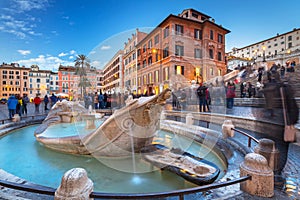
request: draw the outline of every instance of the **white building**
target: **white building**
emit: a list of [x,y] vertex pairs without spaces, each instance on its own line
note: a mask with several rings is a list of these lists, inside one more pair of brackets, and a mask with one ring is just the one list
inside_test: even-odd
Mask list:
[[50,77],[51,71],[49,70],[39,70],[39,67],[36,65],[32,65],[29,74],[29,98],[34,98],[37,94],[41,96],[39,97],[44,97],[47,93],[48,95],[50,94],[49,90],[50,86]]
[[227,53],[229,57],[230,56],[238,57],[242,58],[251,59],[255,61],[257,59],[266,59],[270,58],[271,59],[276,56],[279,55],[285,54],[297,51],[300,51],[300,29],[295,28],[291,31],[282,34],[278,34],[275,36],[259,42],[240,48],[233,48],[232,51]]

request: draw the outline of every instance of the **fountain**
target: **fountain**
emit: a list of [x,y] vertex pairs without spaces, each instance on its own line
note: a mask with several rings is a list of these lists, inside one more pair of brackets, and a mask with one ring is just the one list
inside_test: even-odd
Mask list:
[[[166,169],[180,176],[193,183],[200,185],[211,183],[216,180],[221,170],[214,164],[192,155],[179,149],[174,150],[162,145],[159,147],[151,145],[154,136],[159,128],[159,121],[163,105],[170,96],[172,90],[166,89],[161,94],[151,97],[135,99],[129,98],[126,101],[126,106],[119,110],[117,110],[97,128],[95,124],[95,117],[90,106],[87,112],[82,113],[74,115],[74,110],[83,109],[80,105],[73,103],[63,102],[53,108],[43,123],[35,132],[36,139],[42,144],[49,148],[64,152],[76,154],[91,155],[96,158],[100,159],[103,157],[124,157],[131,155],[132,159],[133,172],[136,173],[136,163],[134,153],[142,153],[144,160],[160,168]],[[82,120],[86,121],[85,129],[91,131],[85,134],[81,134],[67,137],[49,137],[40,130],[45,130],[45,126],[51,127],[53,123],[53,119],[56,119],[55,115],[64,116],[68,116],[67,121],[63,116],[57,123],[71,122],[71,116],[75,121]],[[58,109],[64,111],[53,111]]]

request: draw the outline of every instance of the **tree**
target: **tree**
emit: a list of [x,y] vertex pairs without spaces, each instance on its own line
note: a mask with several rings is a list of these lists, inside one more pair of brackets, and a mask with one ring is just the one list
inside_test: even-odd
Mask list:
[[80,78],[79,82],[80,81],[78,85],[81,89],[81,99],[83,99],[83,96],[86,95],[86,88],[91,86],[91,85],[87,77],[86,69],[90,69],[90,65],[89,60],[86,56],[81,54],[76,56],[75,65],[76,71],[75,73],[77,76],[78,74]]

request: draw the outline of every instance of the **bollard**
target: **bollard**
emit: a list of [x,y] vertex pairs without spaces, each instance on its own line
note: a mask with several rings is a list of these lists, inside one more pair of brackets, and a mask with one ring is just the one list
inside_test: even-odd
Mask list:
[[268,165],[268,163],[265,157],[259,154],[255,153],[250,153],[245,156],[245,158],[244,162],[240,164],[240,177],[248,175],[252,176],[251,180],[247,180],[246,182],[242,182],[240,185],[240,189],[245,192],[249,193],[249,194],[261,197],[273,197],[274,195],[274,174],[272,170]]
[[229,137],[234,137],[234,130],[231,129],[234,128],[234,125],[233,125],[231,120],[225,120],[222,126],[222,134],[224,139],[228,138]]
[[194,125],[194,121],[193,116],[191,113],[188,113],[186,116],[186,124],[189,125]]
[[61,184],[58,188],[55,193],[55,200],[90,200],[92,199],[88,197],[93,190],[93,182],[87,177],[87,173],[85,169],[79,168],[74,168],[66,172],[62,178]]
[[260,139],[258,145],[254,148],[254,152],[259,154],[263,156],[267,159],[269,167],[274,171],[277,171],[279,168],[279,150],[275,148],[275,142],[269,139],[263,138],[264,139]]

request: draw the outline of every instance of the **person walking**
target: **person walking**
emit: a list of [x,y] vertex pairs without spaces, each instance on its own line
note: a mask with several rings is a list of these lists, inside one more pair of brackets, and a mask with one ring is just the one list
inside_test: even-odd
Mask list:
[[48,106],[49,100],[49,99],[47,95],[47,93],[44,97],[44,101],[43,99],[44,103],[44,110],[47,111],[48,109],[47,104]]
[[41,101],[41,99],[38,94],[37,94],[33,101],[35,105],[35,112],[36,114],[39,113],[39,108]]
[[30,101],[27,95],[28,94],[23,94],[22,101],[22,106],[23,104],[22,109],[22,113],[23,115],[27,115],[27,105]]
[[14,95],[10,96],[7,102],[7,104],[9,112],[9,119],[12,119],[14,115],[15,113],[16,115],[16,109],[18,102],[18,101]]

